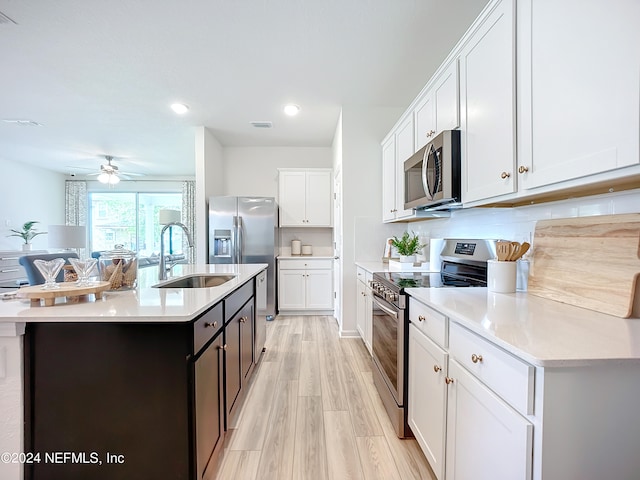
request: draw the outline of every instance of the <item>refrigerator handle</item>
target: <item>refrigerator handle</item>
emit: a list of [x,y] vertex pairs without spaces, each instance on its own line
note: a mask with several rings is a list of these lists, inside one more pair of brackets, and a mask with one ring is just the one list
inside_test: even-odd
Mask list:
[[231,252],[232,252],[231,261],[234,265],[238,263],[238,216],[233,216],[233,226]]
[[243,235],[243,224],[242,217],[238,215],[237,220],[237,239],[238,245],[237,249],[238,259],[236,263],[242,263],[244,254],[243,251],[244,240]]

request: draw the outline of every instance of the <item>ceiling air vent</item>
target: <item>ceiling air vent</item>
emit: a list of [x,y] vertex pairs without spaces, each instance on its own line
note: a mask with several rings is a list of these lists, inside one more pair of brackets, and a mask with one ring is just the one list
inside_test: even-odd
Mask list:
[[251,121],[250,123],[253,127],[258,128],[264,128],[268,129],[273,127],[273,125],[271,121]]
[[3,121],[7,123],[14,124],[20,126],[32,126],[34,127],[41,126],[43,125],[39,123],[31,120],[25,119],[4,119]]
[[17,22],[16,22],[12,19],[6,15],[4,13],[0,12],[0,24],[13,24],[17,25]]

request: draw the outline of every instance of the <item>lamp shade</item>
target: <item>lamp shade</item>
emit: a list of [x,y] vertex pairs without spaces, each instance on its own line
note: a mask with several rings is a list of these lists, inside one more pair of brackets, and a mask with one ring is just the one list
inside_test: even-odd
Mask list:
[[86,226],[58,225],[48,225],[48,246],[52,248],[60,248],[64,249],[73,248],[86,248]]
[[181,222],[181,212],[177,210],[161,209],[159,212],[159,225],[166,225],[173,222]]

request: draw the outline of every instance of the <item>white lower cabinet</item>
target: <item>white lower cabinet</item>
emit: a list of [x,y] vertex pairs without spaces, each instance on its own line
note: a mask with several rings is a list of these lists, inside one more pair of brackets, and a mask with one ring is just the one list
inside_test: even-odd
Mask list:
[[[408,422],[438,480],[532,480],[533,425],[525,415],[531,404],[519,400],[531,398],[533,390],[533,368],[457,324],[450,322],[438,312],[411,298],[410,302],[408,404]],[[511,388],[512,384],[523,390],[521,396],[515,396],[517,408],[504,399],[512,399]],[[470,368],[464,368],[468,360]]]
[[326,259],[278,259],[278,310],[283,313],[292,312],[304,313],[304,311],[327,311],[333,309],[333,277],[332,260]]
[[356,310],[356,327],[370,354],[372,353],[372,322],[373,318],[371,294],[368,285],[368,281],[371,280],[372,274],[359,267],[357,268],[357,287]]
[[447,353],[411,324],[409,328],[410,332],[409,341],[409,383],[408,387],[409,399],[408,423],[434,472],[438,480],[444,479],[447,387],[445,380],[447,376]]
[[532,444],[533,427],[531,423],[515,411],[453,359],[449,361],[448,382],[447,438],[446,451],[446,480],[464,480],[468,479],[481,480],[531,480]]

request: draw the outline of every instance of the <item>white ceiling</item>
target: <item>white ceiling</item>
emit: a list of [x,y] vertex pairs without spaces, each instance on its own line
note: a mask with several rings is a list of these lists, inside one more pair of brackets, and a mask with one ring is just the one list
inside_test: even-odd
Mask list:
[[[146,0],[109,2],[102,0],[0,0],[0,12],[14,21],[0,24],[0,160],[25,162],[65,173],[97,170],[105,154],[116,156],[121,170],[152,175],[194,175],[194,127],[203,125],[209,128],[224,146],[330,146],[341,105],[407,107],[488,0]],[[282,106],[290,101],[303,107],[296,118],[284,116]],[[177,117],[168,106],[177,101],[190,105],[189,113]],[[14,125],[1,120],[28,119],[43,125],[35,127]],[[273,129],[255,129],[249,121],[273,121]]]

